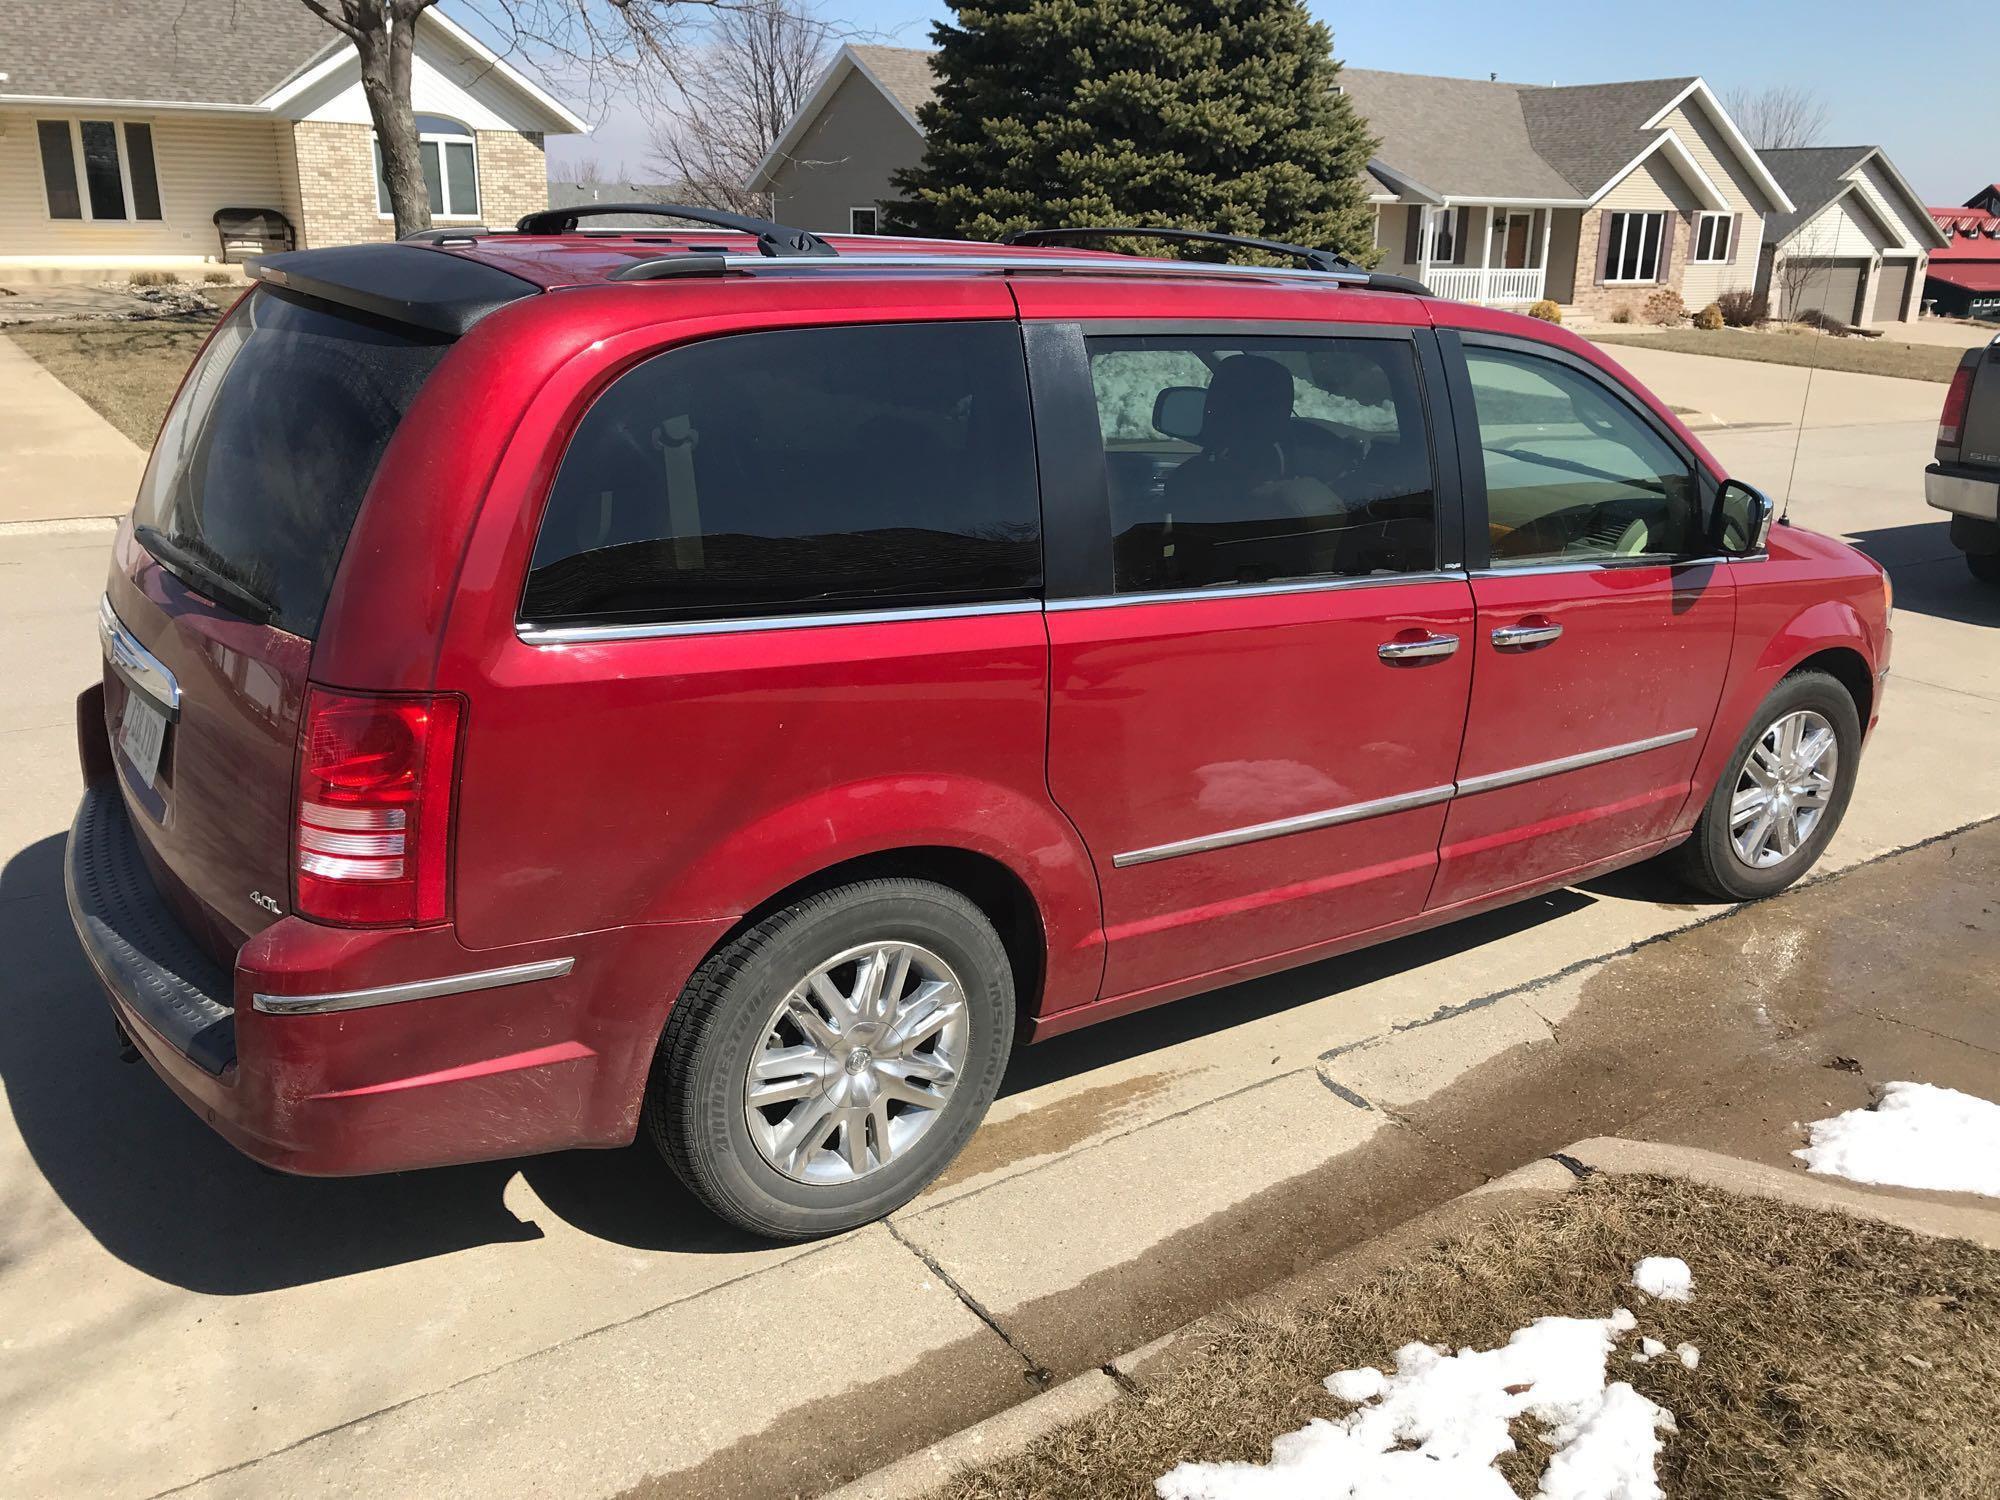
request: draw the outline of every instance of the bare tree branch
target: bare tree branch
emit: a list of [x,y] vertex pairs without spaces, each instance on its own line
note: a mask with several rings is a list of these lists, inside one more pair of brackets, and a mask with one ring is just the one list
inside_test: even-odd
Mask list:
[[1783,85],[1773,85],[1758,89],[1736,88],[1724,94],[1723,105],[1755,150],[1790,149],[1813,145],[1821,141],[1829,122],[1829,109],[1824,100],[1810,90]]

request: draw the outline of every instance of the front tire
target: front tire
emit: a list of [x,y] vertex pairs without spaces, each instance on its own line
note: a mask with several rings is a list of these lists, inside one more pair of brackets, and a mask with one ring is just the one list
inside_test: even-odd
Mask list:
[[1965,557],[1970,572],[1975,579],[1990,584],[2000,584],[2000,553],[1966,553]]
[[657,1051],[644,1108],[645,1130],[681,1180],[719,1216],[762,1237],[796,1241],[839,1232],[879,1218],[916,1196],[955,1157],[992,1102],[1012,1044],[1016,1006],[1011,967],[995,928],[972,902],[948,887],[916,879],[885,877],[815,894],[758,922],[713,954],[698,970],[673,1008]]
[[1861,745],[1861,725],[1854,701],[1838,680],[1815,670],[1787,676],[1758,709],[1681,852],[1682,877],[1708,895],[1735,901],[1758,899],[1785,889],[1812,867],[1838,828],[1851,797]]

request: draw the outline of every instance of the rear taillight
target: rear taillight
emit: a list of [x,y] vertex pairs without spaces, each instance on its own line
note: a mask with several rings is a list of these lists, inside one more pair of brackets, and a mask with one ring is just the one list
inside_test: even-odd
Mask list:
[[314,686],[308,690],[303,726],[295,828],[295,911],[302,917],[344,925],[401,925],[442,921],[447,917],[452,788],[463,701],[454,695],[401,696],[349,694]]
[[1959,365],[1953,376],[1947,391],[1937,433],[1938,448],[1958,449],[1961,442],[1961,433],[1969,402],[1975,367],[1968,363]]

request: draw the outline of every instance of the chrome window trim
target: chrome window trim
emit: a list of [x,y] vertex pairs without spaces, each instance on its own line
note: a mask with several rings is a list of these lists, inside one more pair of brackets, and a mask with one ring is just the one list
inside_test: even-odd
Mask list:
[[1463,582],[1466,574],[1457,570],[1439,570],[1430,572],[1309,579],[1300,581],[1122,594],[1112,594],[1049,600],[1045,606],[1050,613],[1134,605],[1276,596],[1375,587],[1446,582]]
[[1470,576],[1477,579],[1567,574],[1625,570],[1647,567],[1678,569],[1715,566],[1723,563],[1750,560],[1751,554],[1741,555],[1708,555],[1697,557],[1670,557],[1642,556],[1629,559],[1605,558],[1558,563],[1534,563],[1517,566],[1489,566],[1471,571]]
[[1454,788],[1448,784],[1421,790],[1234,829],[1114,855],[1115,869],[1323,828],[1443,802],[1454,796]]
[[516,635],[525,645],[552,646],[604,643],[681,636],[695,636],[850,625],[911,622],[1040,612],[1044,606],[1038,598],[967,605],[808,613],[790,615],[612,625],[541,626],[526,622],[516,622]]
[[178,719],[182,692],[171,670],[140,643],[120,621],[107,596],[101,596],[98,617],[98,628],[102,650],[106,660],[132,688],[154,701],[165,713],[170,722]]
[[1320,829],[1427,806],[1593,766],[1691,740],[1701,731],[1688,729],[1406,793],[1237,828],[1113,855],[1113,868],[1122,868]]
[[568,975],[575,965],[572,956],[438,978],[358,990],[310,995],[285,995],[253,994],[253,1009],[273,1016],[338,1012],[510,986]]
[[1457,785],[1457,796],[1467,796],[1524,783],[1663,748],[1692,739],[1699,731],[1694,727],[1674,732],[1461,780]]

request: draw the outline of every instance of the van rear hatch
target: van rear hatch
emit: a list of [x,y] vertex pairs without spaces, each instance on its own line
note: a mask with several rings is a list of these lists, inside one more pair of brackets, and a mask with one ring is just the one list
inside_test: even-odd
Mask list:
[[233,308],[192,366],[157,439],[126,534],[121,534],[106,598],[106,714],[115,763],[142,854],[167,900],[211,954],[226,965],[245,939],[292,906],[292,807],[299,727],[313,645],[347,541],[382,455],[418,392],[452,344],[452,336],[264,283]]

